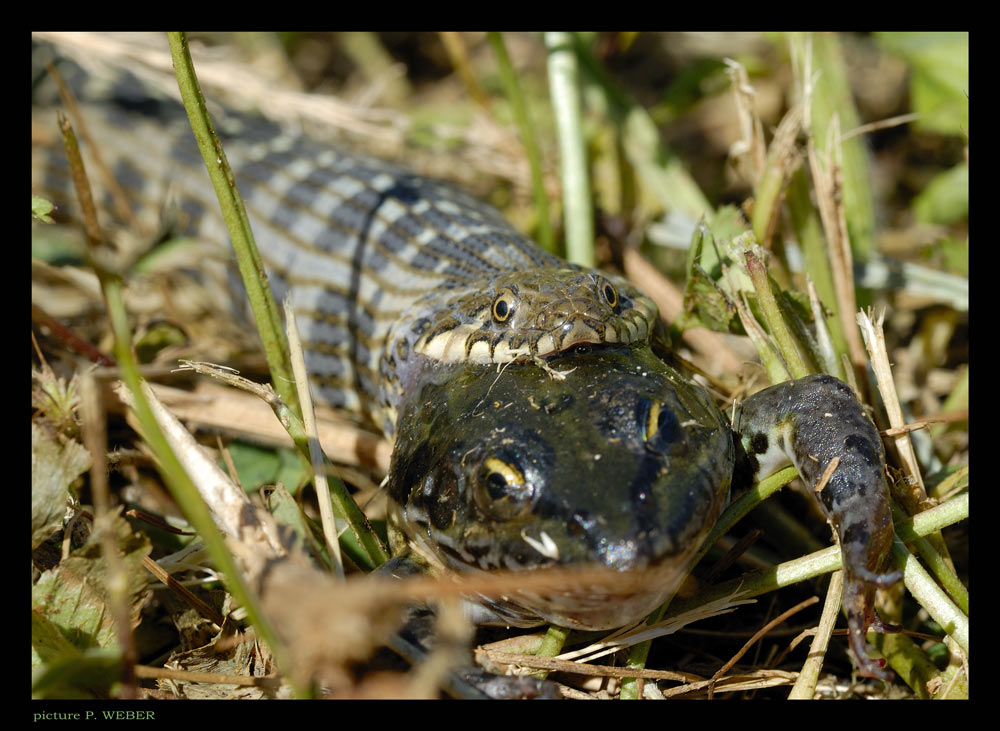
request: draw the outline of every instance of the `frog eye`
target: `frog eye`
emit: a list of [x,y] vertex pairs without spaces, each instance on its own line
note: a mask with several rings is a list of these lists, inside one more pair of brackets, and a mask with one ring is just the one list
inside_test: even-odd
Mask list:
[[602,278],[598,280],[598,288],[601,296],[606,303],[613,309],[617,308],[619,301],[619,297],[616,288],[608,281]]
[[679,427],[676,416],[670,408],[656,401],[641,398],[639,406],[639,422],[641,438],[651,448],[658,451],[663,451],[679,439]]
[[491,313],[494,319],[498,323],[504,323],[509,319],[515,310],[516,300],[514,293],[510,288],[503,288],[494,300],[491,309]]
[[644,441],[651,439],[659,428],[659,416],[661,408],[659,403],[650,401],[643,400],[640,409],[640,418],[641,434]]
[[486,514],[498,520],[510,520],[524,514],[530,507],[535,487],[527,481],[524,474],[514,461],[495,456],[491,456],[484,460],[477,476],[475,498],[478,505]]

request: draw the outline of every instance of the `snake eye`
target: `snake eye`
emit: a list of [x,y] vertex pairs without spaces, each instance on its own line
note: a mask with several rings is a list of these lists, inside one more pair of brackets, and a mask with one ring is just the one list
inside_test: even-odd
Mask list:
[[530,507],[535,488],[526,479],[523,473],[515,463],[496,457],[487,457],[481,466],[477,477],[475,496],[478,506],[488,515],[499,520],[510,520],[523,514]]
[[513,291],[508,288],[504,288],[496,297],[493,302],[491,310],[494,320],[499,323],[504,323],[510,318],[515,308],[515,297]]
[[619,303],[619,299],[618,294],[614,286],[610,282],[603,280],[598,284],[601,295],[607,304],[613,309],[617,307]]

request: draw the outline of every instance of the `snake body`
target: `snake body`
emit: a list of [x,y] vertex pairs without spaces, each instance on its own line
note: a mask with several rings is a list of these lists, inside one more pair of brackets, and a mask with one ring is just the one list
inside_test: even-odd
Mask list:
[[[658,313],[652,301],[620,277],[573,266],[543,250],[508,223],[496,209],[443,182],[422,177],[383,160],[354,154],[286,131],[257,117],[224,111],[215,119],[249,215],[277,300],[289,292],[304,339],[306,362],[320,401],[354,413],[392,438],[400,391],[412,354],[422,354],[442,363],[500,364],[543,357],[587,342],[628,344],[647,340]],[[160,212],[160,219],[171,221],[172,233],[222,241],[227,238],[217,214],[217,205],[182,107],[122,73],[109,88],[71,64],[63,72],[82,98],[85,123],[94,139],[106,141],[101,151],[114,176],[128,189],[135,210]],[[65,157],[43,148],[35,158],[38,185],[66,213],[76,210]],[[85,103],[96,96],[99,105]]]

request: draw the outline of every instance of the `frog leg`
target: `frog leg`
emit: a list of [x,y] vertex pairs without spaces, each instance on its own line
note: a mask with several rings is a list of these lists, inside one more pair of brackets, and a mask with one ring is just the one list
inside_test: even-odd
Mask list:
[[888,680],[893,676],[866,653],[865,633],[869,626],[877,631],[884,628],[874,611],[874,589],[896,583],[903,576],[900,571],[884,572],[894,536],[885,475],[884,451],[879,434],[848,385],[828,375],[814,375],[786,382],[757,393],[742,404],[734,416],[733,426],[757,480],[791,463],[808,485],[817,486],[835,457],[839,462],[817,496],[819,505],[839,537],[845,574],[843,605],[847,613],[850,644],[862,675]]

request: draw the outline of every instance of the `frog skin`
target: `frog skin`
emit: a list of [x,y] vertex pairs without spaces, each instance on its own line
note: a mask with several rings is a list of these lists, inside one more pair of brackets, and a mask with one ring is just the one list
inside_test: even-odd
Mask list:
[[844,602],[849,618],[851,644],[862,675],[891,678],[866,651],[864,632],[874,620],[873,591],[899,580],[900,572],[882,573],[893,537],[880,436],[848,386],[831,376],[816,375],[776,385],[747,399],[735,412],[732,429],[705,390],[663,362],[648,346],[636,347],[587,347],[550,359],[546,368],[516,363],[500,368],[464,364],[445,367],[430,360],[408,385],[389,477],[391,543],[395,557],[386,569],[391,573],[410,573],[399,567],[412,563],[434,572],[530,571],[552,567],[606,567],[619,575],[612,590],[590,585],[569,591],[517,591],[500,598],[477,597],[476,622],[524,627],[547,623],[583,630],[613,629],[642,619],[674,593],[726,503],[733,480],[760,479],[791,463],[814,486],[834,455],[840,461],[817,500],[840,538],[846,574]]

